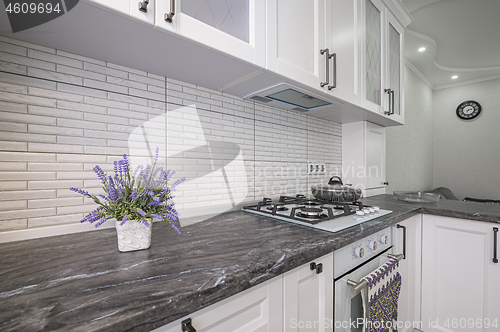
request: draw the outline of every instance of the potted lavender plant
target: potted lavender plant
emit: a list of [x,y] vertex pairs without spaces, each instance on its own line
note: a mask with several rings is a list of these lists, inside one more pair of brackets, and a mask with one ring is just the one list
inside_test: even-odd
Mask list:
[[145,166],[138,166],[131,175],[130,170],[130,164],[125,153],[123,159],[114,162],[114,176],[108,176],[97,164],[93,169],[102,183],[102,187],[106,195],[93,195],[84,190],[72,187],[71,190],[92,199],[99,206],[93,211],[85,215],[81,222],[89,222],[97,228],[110,218],[115,218],[118,238],[118,247],[121,252],[148,249],[151,244],[151,229],[153,219],[158,219],[168,223],[178,234],[182,233],[174,223],[178,220],[178,213],[174,207],[172,192],[186,178],[178,179],[168,187],[167,183],[176,172],[160,168],[156,169],[159,151],[157,148],[153,164]]

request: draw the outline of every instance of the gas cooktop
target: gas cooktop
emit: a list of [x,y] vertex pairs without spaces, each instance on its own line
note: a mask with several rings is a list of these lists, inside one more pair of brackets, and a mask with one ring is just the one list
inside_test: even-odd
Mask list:
[[248,212],[266,216],[311,227],[324,230],[331,232],[336,232],[391,213],[392,211],[381,209],[375,206],[365,206],[360,202],[331,202],[308,198],[303,195],[298,195],[294,196],[282,196],[276,201],[266,198],[254,205],[244,207],[243,210]]

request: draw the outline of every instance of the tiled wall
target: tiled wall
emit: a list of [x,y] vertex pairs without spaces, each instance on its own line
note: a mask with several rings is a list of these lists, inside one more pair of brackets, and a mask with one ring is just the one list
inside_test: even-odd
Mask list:
[[[339,124],[299,114],[261,106],[230,95],[136,70],[11,39],[0,37],[0,231],[78,222],[95,204],[68,190],[73,185],[99,194],[100,185],[92,169],[97,163],[107,171],[112,171],[113,162],[127,152],[135,164],[147,162],[157,146],[161,149],[162,163],[188,179],[177,190],[175,200],[182,217],[220,213],[243,203],[281,194],[308,193],[310,184],[322,182],[331,175],[341,174],[341,128]],[[327,175],[307,175],[307,161],[327,163]]]

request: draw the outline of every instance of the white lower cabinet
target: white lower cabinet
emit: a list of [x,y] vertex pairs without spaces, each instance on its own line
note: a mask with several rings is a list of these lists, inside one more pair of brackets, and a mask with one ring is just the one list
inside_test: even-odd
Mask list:
[[181,322],[189,318],[191,319],[191,324],[197,331],[210,332],[232,331],[237,332],[273,332],[282,330],[282,277],[279,276],[268,281],[233,296],[215,304],[154,330],[154,332],[181,332]]
[[320,332],[333,331],[332,321],[333,317],[333,253],[331,253],[311,262],[284,274],[283,283],[284,281],[284,322],[283,331],[288,332],[311,331]]
[[398,332],[412,331],[413,328],[419,328],[420,314],[421,275],[421,235],[422,215],[418,214],[399,223],[394,228],[394,239],[395,243],[394,248],[394,253],[405,253],[404,259],[400,261],[400,271],[402,283],[398,304]]
[[[182,332],[181,323],[190,317],[192,327],[198,331],[209,332],[267,332],[290,331],[332,331],[332,328],[323,328],[326,321],[330,327],[333,317],[333,252],[304,265],[217,303],[154,330],[154,332]],[[311,263],[315,264],[311,270]]]
[[500,331],[500,264],[494,262],[494,239],[496,234],[493,229],[498,229],[498,224],[435,216],[423,215],[423,235],[422,286],[422,315],[423,331],[427,332],[448,331],[487,332]]

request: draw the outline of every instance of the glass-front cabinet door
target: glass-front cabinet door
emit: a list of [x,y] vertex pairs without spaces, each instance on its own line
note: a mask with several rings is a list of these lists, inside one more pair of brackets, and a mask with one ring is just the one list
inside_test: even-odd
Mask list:
[[362,0],[362,5],[364,8],[364,21],[365,31],[363,59],[365,74],[362,79],[364,83],[364,98],[365,102],[364,106],[374,112],[379,113],[383,113],[382,88],[385,68],[383,59],[384,55],[383,41],[383,26],[384,12],[385,8],[383,4],[380,0]]
[[265,68],[265,17],[266,7],[264,1],[256,0],[165,0],[156,2],[156,27],[160,29],[175,33],[187,39],[204,45],[223,53]]
[[403,28],[390,12],[388,13],[387,50],[387,83],[385,88],[390,90],[385,92],[388,104],[384,111],[390,116],[397,121],[402,123],[404,122],[403,105],[403,95],[402,91],[403,83],[403,56],[402,52],[403,38]]

